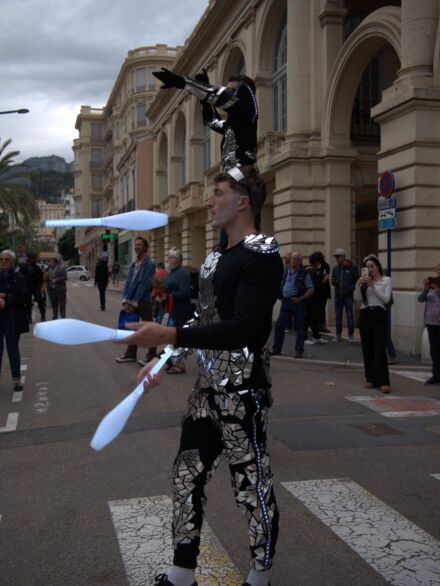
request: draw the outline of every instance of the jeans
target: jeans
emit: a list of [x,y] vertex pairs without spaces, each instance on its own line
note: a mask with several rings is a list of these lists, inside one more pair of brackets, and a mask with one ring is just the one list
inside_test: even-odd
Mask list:
[[100,305],[102,309],[105,309],[106,303],[106,293],[107,283],[103,284],[100,284],[98,283],[99,296],[100,300]]
[[293,319],[294,327],[296,332],[295,351],[301,354],[304,352],[305,328],[305,301],[295,303],[289,299],[283,299],[281,305],[280,313],[275,326],[273,351],[277,353],[281,352],[284,340],[286,327],[290,320]]
[[6,341],[6,346],[9,359],[12,376],[15,380],[21,377],[20,366],[21,362],[19,348],[19,342],[20,334],[14,333],[13,325],[10,316],[6,316],[0,320],[0,367],[1,367],[4,348],[4,338]]
[[354,326],[353,303],[353,296],[345,296],[343,297],[335,297],[335,308],[336,330],[336,335],[340,337],[342,333],[343,321],[343,312],[344,306],[346,311],[348,330],[348,335],[351,337],[354,333]]
[[[152,308],[152,303],[149,301],[140,301],[139,304],[138,311],[140,315],[140,319],[143,321],[153,321]],[[125,352],[124,356],[136,359],[137,357],[137,345],[128,345]],[[146,359],[149,360],[156,355],[156,347],[149,347]]]

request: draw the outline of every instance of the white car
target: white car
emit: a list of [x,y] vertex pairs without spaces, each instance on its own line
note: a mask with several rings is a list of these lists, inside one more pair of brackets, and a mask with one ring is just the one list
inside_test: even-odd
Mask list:
[[67,272],[67,276],[68,280],[75,279],[79,279],[83,281],[85,281],[89,280],[90,276],[89,272],[87,268],[87,267],[79,265],[76,265],[69,267],[66,272]]

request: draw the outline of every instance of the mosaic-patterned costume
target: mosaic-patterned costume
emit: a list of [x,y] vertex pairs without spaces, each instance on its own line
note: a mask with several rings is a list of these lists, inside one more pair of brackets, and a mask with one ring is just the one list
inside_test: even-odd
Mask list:
[[247,515],[253,568],[263,571],[271,566],[278,530],[278,512],[273,491],[272,478],[266,446],[266,432],[267,412],[271,402],[267,351],[265,345],[271,329],[272,309],[278,294],[283,271],[283,266],[275,239],[259,234],[246,237],[244,241],[226,250],[217,249],[210,253],[201,268],[198,311],[194,320],[182,328],[177,328],[177,349],[172,358],[175,363],[185,357],[191,348],[197,348],[199,375],[189,399],[187,411],[183,419],[180,448],[174,464],[174,512],[173,531],[175,555],[173,563],[182,567],[195,568],[199,550],[200,532],[206,500],[203,488],[214,472],[224,451],[228,460],[237,504]]

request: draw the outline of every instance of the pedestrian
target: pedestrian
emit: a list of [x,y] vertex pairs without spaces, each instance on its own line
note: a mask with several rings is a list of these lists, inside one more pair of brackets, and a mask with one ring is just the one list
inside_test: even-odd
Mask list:
[[165,263],[161,261],[156,264],[156,270],[153,276],[152,283],[152,292],[153,314],[154,321],[161,320],[164,313],[167,296],[165,289],[165,277],[169,274],[169,270],[165,268]]
[[119,262],[114,262],[112,266],[111,272],[112,278],[112,285],[119,284],[119,279],[120,267],[118,263]]
[[19,342],[21,334],[29,331],[29,324],[27,316],[26,305],[28,297],[28,291],[25,279],[21,272],[15,269],[16,255],[10,250],[3,250],[0,254],[0,369],[1,367],[5,342],[9,359],[11,372],[15,391],[21,391],[23,387],[21,376],[21,360],[19,346]]
[[45,322],[46,308],[42,289],[43,285],[43,272],[37,263],[37,255],[30,251],[27,255],[26,264],[19,269],[25,278],[28,290],[28,298],[26,304],[27,314],[29,323],[32,323],[32,312],[33,298],[37,303],[40,315],[40,321]]
[[[127,340],[144,346],[170,344],[176,348],[171,360],[177,362],[185,357],[190,349],[198,349],[198,377],[189,399],[187,411],[183,418],[180,446],[174,465],[173,516],[173,536],[174,556],[172,570],[155,578],[155,586],[196,586],[195,574],[205,502],[204,488],[220,461],[223,454],[227,456],[237,504],[247,516],[252,562],[246,586],[267,586],[278,533],[278,511],[275,499],[269,457],[266,448],[266,429],[268,410],[271,404],[268,353],[265,345],[270,332],[272,311],[282,278],[283,266],[276,241],[260,233],[254,219],[261,209],[266,195],[264,182],[254,169],[249,167],[218,174],[214,179],[214,193],[207,201],[214,229],[222,228],[227,232],[228,242],[226,247],[219,246],[209,253],[200,270],[200,288],[197,315],[189,327],[165,327],[156,323],[132,326],[139,330]],[[163,377],[162,372],[145,385],[146,389],[159,384]],[[146,376],[156,360],[139,371],[138,380]]]
[[58,257],[53,257],[49,262],[48,278],[49,280],[48,289],[53,315],[52,319],[58,319],[58,312],[62,318],[66,318],[66,297],[67,289],[66,291],[67,272],[61,261]]
[[[284,271],[283,276],[285,276],[290,268],[291,252],[289,252],[282,256],[284,267]],[[289,316],[286,320],[285,329],[285,333],[291,333],[293,328],[293,319]]]
[[97,286],[99,291],[100,307],[101,311],[104,311],[106,308],[106,290],[108,285],[109,275],[108,265],[107,260],[107,256],[102,255],[99,259],[96,265],[95,270],[95,286]]
[[294,358],[301,358],[304,352],[306,309],[306,300],[310,298],[314,292],[314,288],[311,276],[309,272],[304,269],[302,262],[302,254],[298,251],[293,251],[291,255],[290,266],[288,270],[284,273],[280,292],[281,304],[280,312],[275,327],[272,355],[280,355],[284,341],[286,325],[290,319],[293,319],[294,327],[296,332],[295,349]]
[[333,254],[337,264],[333,267],[331,279],[332,284],[335,288],[335,308],[336,330],[336,335],[331,342],[341,342],[343,323],[343,311],[345,307],[348,330],[348,340],[351,344],[354,340],[354,328],[353,295],[356,284],[359,278],[359,272],[357,267],[351,260],[346,258],[346,254],[344,249],[338,247]]
[[[149,244],[145,238],[139,236],[134,240],[135,261],[131,264],[125,284],[123,292],[122,307],[128,313],[138,313],[141,321],[150,321],[153,319],[152,308],[152,280],[156,269],[155,265],[148,254]],[[137,345],[128,345],[123,355],[114,359],[119,363],[136,362],[137,358]],[[150,347],[147,356],[147,362],[153,358],[156,354],[156,347]]]
[[431,360],[432,358],[432,376],[424,382],[425,385],[436,385],[440,384],[440,262],[436,268],[437,276],[426,278],[423,282],[424,288],[418,297],[418,302],[425,302],[424,323],[428,332]]
[[384,275],[381,263],[375,255],[371,254],[363,260],[364,269],[356,284],[356,298],[362,301],[360,310],[359,325],[363,355],[366,384],[366,388],[378,388],[384,393],[390,393],[390,382],[386,350],[387,308],[392,298],[392,289],[391,278]]
[[[325,307],[327,291],[325,285],[329,277],[327,272],[323,263],[323,255],[319,252],[315,252],[310,255],[309,260],[309,267],[307,267],[311,276],[314,289],[314,293],[306,302],[306,313],[305,344],[311,345],[316,344],[323,344],[329,342],[321,337],[320,328],[323,318],[323,307]],[[312,332],[312,339],[308,340],[308,329],[310,328]]]
[[[191,298],[191,279],[190,272],[182,264],[183,256],[181,251],[174,246],[168,253],[167,261],[167,265],[169,272],[165,280],[165,288],[168,304],[171,308],[170,314],[175,326],[182,327],[190,318],[192,313]],[[167,370],[167,374],[180,374],[185,373],[186,369],[184,359]]]
[[323,289],[322,304],[320,308],[319,329],[320,333],[330,333],[330,331],[327,327],[326,308],[327,302],[331,297],[330,274],[330,265],[326,262],[324,254],[321,252],[317,252],[320,256],[320,260],[321,268],[323,275]]

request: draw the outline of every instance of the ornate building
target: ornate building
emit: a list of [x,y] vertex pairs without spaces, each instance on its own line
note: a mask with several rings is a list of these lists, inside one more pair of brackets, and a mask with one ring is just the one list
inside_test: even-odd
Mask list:
[[[308,0],[212,0],[172,66],[179,73],[194,75],[205,66],[213,83],[224,84],[231,73],[244,72],[256,81],[260,114],[258,164],[270,191],[263,215],[263,229],[276,235],[284,252],[298,248],[306,255],[321,249],[332,265],[332,251],[341,246],[358,265],[368,252],[377,252],[386,266],[386,233],[378,232],[378,175],[384,171],[394,172],[397,204],[397,227],[392,234],[392,254],[394,297],[393,332],[397,348],[408,353],[419,353],[423,319],[421,305],[415,302],[423,278],[430,273],[440,257],[440,131],[440,51],[439,4],[437,0]],[[151,233],[152,256],[160,261],[169,246],[175,245],[183,249],[185,265],[197,266],[218,236],[211,231],[205,206],[214,175],[219,168],[220,137],[204,128],[198,101],[180,90],[157,91],[147,113],[151,122],[152,158],[152,195],[148,207],[170,214],[169,226]],[[113,187],[113,198],[121,207],[121,189]],[[114,164],[115,182],[121,179]]]

